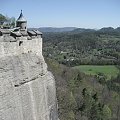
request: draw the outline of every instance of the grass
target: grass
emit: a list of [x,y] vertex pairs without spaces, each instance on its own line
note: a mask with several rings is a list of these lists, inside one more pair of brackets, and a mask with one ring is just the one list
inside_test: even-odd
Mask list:
[[116,77],[119,71],[114,65],[106,65],[102,66],[92,65],[82,65],[74,67],[75,69],[79,69],[80,71],[86,73],[84,74],[93,75],[97,75],[99,73],[104,73],[102,74],[106,75],[107,79],[110,79],[112,77]]

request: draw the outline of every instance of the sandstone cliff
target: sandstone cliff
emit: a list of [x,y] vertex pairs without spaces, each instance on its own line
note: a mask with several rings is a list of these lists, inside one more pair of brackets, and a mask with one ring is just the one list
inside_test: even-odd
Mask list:
[[[47,71],[47,66],[42,55],[42,38],[38,38],[30,40],[27,40],[23,38],[14,42],[7,41],[5,42],[2,35],[2,37],[0,37],[0,51],[1,49],[0,56],[0,120],[58,120],[57,111],[56,94],[55,81],[53,76],[51,72]],[[19,45],[20,41],[22,41],[22,45]]]

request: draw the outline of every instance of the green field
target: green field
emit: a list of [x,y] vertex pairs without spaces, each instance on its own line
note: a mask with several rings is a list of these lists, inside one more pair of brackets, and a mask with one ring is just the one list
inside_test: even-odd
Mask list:
[[84,74],[93,75],[97,75],[98,73],[102,73],[107,76],[107,79],[110,79],[112,77],[116,77],[119,71],[114,65],[106,65],[102,66],[92,65],[82,65],[74,67],[76,69],[81,70],[79,71],[86,73]]

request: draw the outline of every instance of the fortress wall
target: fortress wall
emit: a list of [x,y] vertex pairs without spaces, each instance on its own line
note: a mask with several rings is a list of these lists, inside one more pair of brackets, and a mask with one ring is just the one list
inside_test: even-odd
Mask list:
[[[23,38],[22,37],[19,41],[15,42],[0,42],[0,94],[0,120],[58,120],[57,110],[56,93],[55,81],[53,75],[48,71],[47,70],[47,66],[42,55],[42,39],[38,38],[37,39],[27,40]],[[24,41],[21,44],[20,43],[19,45],[20,41]]]
[[10,56],[15,55],[17,55],[25,53],[32,52],[36,54],[37,54],[37,55],[42,57],[42,38],[35,38],[31,40],[22,39],[21,37],[21,39],[15,42],[0,42],[0,52],[1,50],[0,55],[0,57]]

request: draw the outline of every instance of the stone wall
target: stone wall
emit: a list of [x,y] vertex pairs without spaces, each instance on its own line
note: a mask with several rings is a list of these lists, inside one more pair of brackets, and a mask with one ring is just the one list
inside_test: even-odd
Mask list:
[[[51,72],[47,71],[47,66],[42,55],[42,39],[38,39],[28,40],[22,39],[16,42],[0,42],[0,94],[0,120],[58,120],[57,111],[56,93],[55,82],[54,78]],[[19,44],[20,41],[23,41],[20,45]]]
[[42,38],[35,38],[31,40],[27,40],[26,37],[24,37],[18,38],[20,39],[12,42],[10,41],[2,41],[2,39],[4,40],[3,36],[4,37],[3,35],[0,39],[0,57],[10,56],[15,55],[24,54],[22,53],[27,53],[31,52],[37,54],[37,55],[42,57]]

